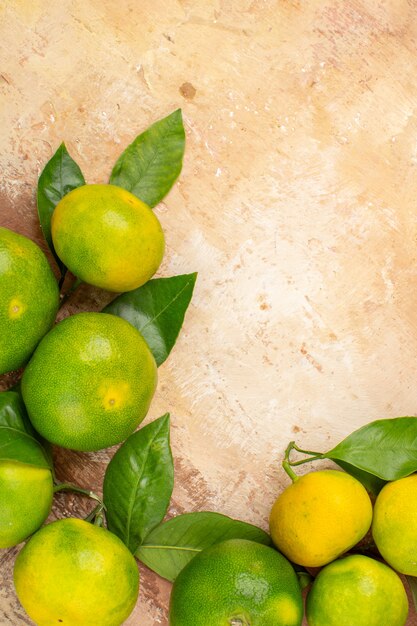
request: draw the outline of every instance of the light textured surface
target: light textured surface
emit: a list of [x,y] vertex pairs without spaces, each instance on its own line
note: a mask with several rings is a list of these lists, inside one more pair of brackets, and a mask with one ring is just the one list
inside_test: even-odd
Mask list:
[[[119,153],[143,128],[182,106],[187,135],[186,159],[180,181],[156,211],[166,233],[167,251],[160,275],[199,271],[199,279],[182,334],[169,360],[160,369],[160,384],[148,418],[171,412],[176,481],[171,513],[209,508],[265,527],[273,498],[286,482],[278,462],[292,437],[304,448],[325,450],[370,419],[417,414],[415,386],[417,264],[416,260],[417,72],[417,3],[413,0],[122,0],[0,1],[0,212],[0,222],[41,242],[34,202],[38,173],[63,139],[90,182],[105,182]],[[140,600],[127,625],[166,625],[170,584],[143,570]],[[99,489],[110,451],[97,454],[57,453],[58,474]],[[15,550],[0,556],[0,624],[30,624],[15,599],[10,578]],[[85,288],[66,310],[99,309],[108,295]],[[87,505],[73,496],[58,496],[55,515],[83,514]]]

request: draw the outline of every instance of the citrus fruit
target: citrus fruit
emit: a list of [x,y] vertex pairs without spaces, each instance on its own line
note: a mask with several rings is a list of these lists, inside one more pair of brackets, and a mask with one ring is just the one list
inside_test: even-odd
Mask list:
[[300,588],[297,576],[287,559],[270,547],[247,540],[231,539],[215,545],[198,554],[179,574],[173,586],[170,603],[169,616],[171,626],[251,626],[300,626],[303,614],[303,606]]
[[62,447],[85,451],[98,450],[120,442],[130,435],[146,415],[156,387],[157,371],[153,355],[139,332],[128,322],[114,315],[90,312],[77,314],[63,320],[42,339],[24,372],[21,384],[22,395],[30,418],[34,426],[45,439]]
[[18,555],[15,563],[14,579],[17,596],[27,613],[38,626],[53,626],[61,624],[65,626],[118,626],[125,621],[135,606],[139,588],[139,574],[135,559],[120,539],[105,529],[75,518],[66,518],[45,526],[32,537]]
[[309,626],[402,626],[406,623],[408,611],[408,600],[402,581],[392,569],[383,563],[363,555],[351,555],[332,562],[321,570],[315,580],[307,598],[306,613]]
[[46,519],[51,509],[53,496],[53,484],[51,470],[37,467],[17,462],[2,460],[0,464],[0,548],[6,548],[17,545],[38,529]]
[[78,278],[87,283],[110,291],[123,292],[133,290],[148,281],[158,269],[164,255],[164,235],[160,224],[152,209],[127,190],[108,184],[84,185],[73,190],[62,198],[56,207],[52,216],[52,236],[55,249],[59,257],[64,263]]
[[57,282],[50,266],[42,250],[28,238],[5,228],[0,227],[0,374],[19,368],[24,365],[41,339],[53,324],[59,306],[59,292]]
[[413,474],[409,476],[386,484],[379,493],[375,502],[372,529],[373,538],[382,556],[393,568],[399,572],[413,576],[417,576],[417,475]]
[[270,530],[273,541],[277,548],[292,561],[307,567],[323,566],[342,554],[352,547],[365,536],[370,527],[372,519],[372,504],[367,492],[360,482],[345,472],[334,470],[321,470],[306,474],[298,478],[279,495],[272,508],[270,516]]

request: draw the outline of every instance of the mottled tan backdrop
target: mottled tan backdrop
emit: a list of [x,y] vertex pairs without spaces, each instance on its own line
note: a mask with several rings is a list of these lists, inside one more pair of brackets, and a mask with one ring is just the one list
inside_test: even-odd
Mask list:
[[[182,334],[169,360],[160,368],[160,383],[148,420],[170,410],[177,481],[170,513],[205,509],[219,511],[266,527],[271,502],[287,480],[278,465],[287,442],[295,437],[301,446],[324,450],[370,419],[416,414],[417,294],[416,240],[417,236],[417,2],[413,0],[116,0],[0,0],[0,223],[42,242],[35,211],[35,188],[39,172],[63,139],[90,182],[107,181],[112,165],[124,147],[146,126],[181,106],[187,133],[186,157],[180,181],[156,210],[166,232],[167,252],[160,274],[165,276],[198,270],[200,276]],[[140,600],[127,625],[166,625],[170,585],[143,568]],[[96,454],[57,453],[58,475],[99,489],[110,451]],[[14,596],[11,579],[15,549],[0,556],[0,624],[30,624]],[[98,309],[109,296],[86,288],[67,310]],[[70,496],[58,496],[54,515],[84,514],[84,502]]]

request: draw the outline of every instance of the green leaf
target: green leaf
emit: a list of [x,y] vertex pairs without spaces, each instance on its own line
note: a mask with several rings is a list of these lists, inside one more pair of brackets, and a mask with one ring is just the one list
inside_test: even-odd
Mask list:
[[103,493],[109,530],[119,536],[128,548],[134,553],[147,535],[164,517],[172,494],[174,475],[172,458],[169,440],[169,413],[144,427],[129,437],[116,453],[108,465],[104,478]]
[[136,551],[135,556],[148,567],[163,577],[173,582],[181,571],[189,561],[200,552],[212,545],[228,539],[236,538],[252,540],[269,546],[271,542],[269,535],[259,528],[250,524],[236,520],[215,512],[194,512],[177,516],[163,523],[152,531]]
[[0,392],[0,460],[14,461],[43,468],[47,468],[52,469],[51,462],[47,452],[42,445],[37,439],[37,435],[30,423],[22,400],[19,394],[13,391]]
[[184,317],[192,296],[197,274],[193,273],[166,278],[153,279],[137,289],[126,293],[119,296],[104,308],[104,312],[114,314],[127,320],[140,332],[148,344],[154,356],[158,366],[164,362],[173,348],[183,323]]
[[0,393],[0,426],[7,426],[15,430],[35,436],[35,432],[30,422],[22,399],[19,392],[15,391],[5,391]]
[[361,482],[367,490],[369,492],[376,496],[387,482],[370,473],[364,471],[343,461],[339,460],[340,461],[335,461],[343,470],[351,475]]
[[72,190],[85,184],[85,180],[79,167],[69,154],[63,142],[46,165],[39,178],[37,193],[37,205],[39,218],[42,231],[46,241],[57,263],[61,273],[61,277],[65,275],[66,270],[65,266],[56,254],[53,244],[51,230],[51,222],[52,214],[56,206],[61,199]]
[[355,431],[346,438],[334,448],[328,452],[322,456],[333,460],[338,463],[347,463],[351,466],[386,481],[396,480],[417,471],[417,417],[399,417],[397,418],[376,420]]
[[181,172],[185,143],[185,134],[182,119],[181,109],[178,109],[168,116],[155,123],[133,141],[121,155],[114,166],[109,183],[125,188],[151,207],[159,203],[168,192]]

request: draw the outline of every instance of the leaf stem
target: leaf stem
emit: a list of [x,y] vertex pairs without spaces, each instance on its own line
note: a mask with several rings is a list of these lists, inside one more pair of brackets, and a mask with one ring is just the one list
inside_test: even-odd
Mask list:
[[319,458],[320,456],[322,459],[323,455],[323,454],[319,452],[307,450],[305,450],[296,445],[295,442],[291,442],[292,444],[292,448],[298,452],[304,454],[312,456]]
[[95,525],[100,527],[104,527],[104,521],[105,523],[104,515],[105,507],[103,503],[99,503],[90,513],[85,519],[85,521],[89,522]]
[[55,485],[53,490],[56,494],[61,491],[70,491],[84,495],[98,502],[100,506],[104,506],[102,500],[92,490],[84,489],[75,484],[66,482],[67,483],[59,483]]
[[104,515],[103,511],[101,511],[95,516],[94,521],[94,525],[100,527],[104,527]]
[[307,458],[296,461],[291,461],[290,464],[292,466],[297,466],[323,458],[323,456],[320,452],[316,454],[311,456]]
[[99,504],[83,519],[88,522],[93,522],[97,513],[98,513],[101,507],[100,508],[100,504]]

